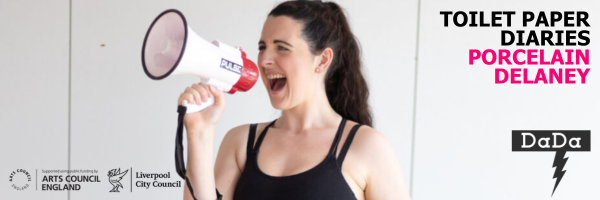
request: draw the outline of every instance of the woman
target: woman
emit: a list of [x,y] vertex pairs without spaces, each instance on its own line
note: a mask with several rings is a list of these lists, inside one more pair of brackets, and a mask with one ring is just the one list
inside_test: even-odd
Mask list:
[[[215,104],[204,111],[185,115],[184,122],[188,137],[188,157],[187,174],[197,199],[216,199],[221,193],[224,199],[265,199],[409,199],[399,164],[391,146],[384,136],[371,127],[372,121],[367,102],[369,92],[361,71],[360,53],[358,43],[351,31],[342,9],[336,3],[312,1],[290,1],[282,3],[271,11],[264,25],[259,43],[258,63],[263,83],[267,89],[273,107],[283,111],[281,117],[274,121],[251,125],[244,125],[231,129],[223,138],[213,170],[213,144],[214,128],[224,109],[223,92],[203,84],[195,84],[187,88],[178,101],[179,105],[184,100],[200,104],[211,96],[215,96]],[[185,199],[193,199],[187,186],[184,192]]]

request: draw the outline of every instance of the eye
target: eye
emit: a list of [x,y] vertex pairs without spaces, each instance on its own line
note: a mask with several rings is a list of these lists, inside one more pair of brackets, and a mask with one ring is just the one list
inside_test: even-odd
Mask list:
[[287,51],[290,50],[282,46],[278,46],[278,50],[282,50]]
[[259,46],[258,50],[260,51],[266,49],[266,46],[262,45],[264,46]]

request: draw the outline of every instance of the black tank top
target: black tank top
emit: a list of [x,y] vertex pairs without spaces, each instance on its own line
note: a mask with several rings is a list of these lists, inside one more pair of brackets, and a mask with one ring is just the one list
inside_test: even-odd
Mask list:
[[342,174],[341,167],[347,152],[354,136],[360,125],[358,124],[352,128],[337,159],[335,155],[337,151],[337,147],[346,123],[346,119],[343,119],[340,124],[335,138],[325,159],[318,165],[306,171],[296,174],[288,176],[271,176],[264,173],[258,168],[257,159],[258,152],[263,139],[268,130],[276,121],[271,122],[262,132],[253,148],[257,124],[250,125],[249,137],[247,145],[247,157],[245,168],[240,177],[236,186],[234,196],[234,200],[336,200],[355,200],[357,199],[344,178]]

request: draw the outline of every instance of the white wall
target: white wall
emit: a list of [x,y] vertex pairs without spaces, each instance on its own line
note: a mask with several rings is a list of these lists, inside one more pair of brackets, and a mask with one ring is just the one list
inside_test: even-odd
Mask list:
[[[69,70],[68,66],[69,58],[68,54],[69,42],[69,9],[68,1],[33,1],[3,0],[0,4],[0,161],[0,174],[3,178],[0,182],[0,199],[67,199],[67,193],[47,193],[35,192],[35,179],[36,169],[52,169],[68,169],[68,104]],[[9,175],[18,169],[23,169],[28,171],[32,177],[29,188],[24,191],[18,191],[12,188]]]
[[[418,0],[388,1],[372,1],[342,0],[337,2],[346,9],[352,27],[362,46],[364,64],[372,95],[371,99],[376,129],[383,133],[393,145],[402,167],[407,185],[413,177],[413,199],[549,199],[554,182],[552,165],[554,152],[511,152],[510,131],[520,129],[573,129],[598,130],[600,103],[598,76],[593,67],[598,53],[594,38],[600,5],[596,0],[558,1],[511,0],[505,1],[421,1],[419,42],[417,55],[417,34]],[[134,172],[171,172],[171,181],[180,180],[175,173],[173,154],[176,117],[176,100],[185,87],[197,82],[197,78],[184,76],[152,82],[143,72],[140,59],[143,37],[153,18],[167,8],[177,8],[185,14],[191,27],[206,40],[219,39],[231,45],[242,46],[252,60],[256,61],[258,40],[266,15],[279,1],[214,1],[180,0],[168,1],[116,0],[4,1],[0,3],[0,157],[0,174],[7,176],[15,169],[68,169],[69,161],[72,169],[100,169],[101,184],[87,183],[82,191],[70,192],[70,199],[179,199],[182,195],[182,188],[129,189],[127,177],[121,193],[110,193],[105,173],[114,168],[133,168]],[[494,85],[493,80],[493,66],[468,65],[467,49],[499,48],[499,28],[443,28],[441,10],[459,11],[528,10],[584,10],[590,12],[591,51],[591,70],[585,85]],[[270,121],[281,114],[270,105],[263,83],[258,83],[250,92],[226,96],[227,107],[216,130],[215,153],[226,131],[239,124]],[[567,172],[552,199],[599,199],[596,180],[600,179],[598,153],[593,152],[568,152]],[[12,189],[8,181],[0,181],[1,199],[67,199],[67,192],[17,191]],[[415,159],[411,164],[414,84],[417,77]],[[600,143],[595,136],[591,144]],[[247,107],[247,101],[256,106]]]
[[[33,5],[28,3],[10,8],[4,20],[12,23],[10,37],[17,37],[26,47],[3,46],[2,50],[8,52],[9,63],[2,63],[2,69],[11,72],[18,70],[19,76],[3,73],[7,94],[2,100],[9,112],[3,115],[2,123],[11,124],[2,130],[6,150],[28,151],[30,161],[14,154],[5,153],[13,162],[5,166],[10,169],[20,166],[35,168],[51,167],[66,169],[68,154],[68,109],[71,108],[71,169],[100,169],[100,178],[106,178],[104,173],[113,168],[133,168],[133,172],[172,172],[171,181],[181,180],[175,174],[173,154],[176,116],[176,100],[185,87],[197,81],[194,77],[169,78],[163,81],[152,81],[143,74],[140,59],[143,37],[152,19],[163,10],[173,7],[181,10],[197,33],[208,40],[219,39],[229,44],[242,46],[254,61],[257,55],[257,43],[266,15],[279,1],[106,1],[72,0],[72,9],[70,106],[68,77],[69,45],[69,1]],[[416,28],[416,1],[396,1],[380,2],[390,6],[383,8],[375,4],[365,6],[362,1],[340,1],[341,5],[346,8],[353,28],[363,47],[365,65],[372,92],[371,101],[377,129],[384,133],[393,145],[403,168],[407,184],[410,177],[411,122]],[[227,130],[240,124],[267,121],[277,118],[280,113],[272,108],[262,83],[257,83],[257,87],[246,93],[239,93],[226,97],[227,108],[216,130],[215,151]],[[82,191],[71,192],[70,199],[129,199],[133,198],[160,199],[180,198],[182,194],[181,188],[168,189],[164,188],[146,190],[134,187],[132,194],[126,190],[118,194],[108,192],[111,188],[110,184],[84,183]],[[34,130],[20,129],[16,124],[28,119],[20,110],[35,114],[38,109],[48,113],[41,118],[43,125],[28,127]],[[32,143],[40,143],[44,150],[35,150],[19,145],[26,137]],[[24,11],[32,12],[25,19],[9,18]],[[26,22],[32,23],[24,34],[15,31]],[[21,109],[31,103],[37,103],[39,98],[44,100],[38,107]],[[44,53],[32,55],[30,46],[40,48]],[[57,16],[50,17],[38,11],[42,9]],[[389,85],[386,80],[399,80],[397,84]],[[23,67],[13,69],[5,66],[16,64]],[[57,129],[50,135],[48,126]],[[3,37],[2,42],[15,42]],[[38,192],[32,194],[45,195],[49,192]],[[44,143],[53,139],[61,142]],[[247,108],[247,101],[255,105]],[[18,83],[16,88],[7,83]],[[396,24],[388,24],[389,20],[394,20]],[[49,165],[60,162],[62,166]],[[49,139],[37,138],[38,134]],[[51,36],[38,37],[42,33]],[[47,57],[58,61],[50,60],[43,60]],[[35,93],[42,88],[42,94]],[[30,40],[33,35],[38,40]],[[6,135],[13,132],[19,135]],[[27,73],[36,72],[38,76]],[[54,192],[63,195],[67,193]]]
[[[418,83],[413,194],[414,199],[550,199],[555,182],[553,164],[555,152],[511,152],[511,130],[592,130],[592,147],[600,143],[594,132],[599,129],[600,97],[596,58],[600,56],[595,35],[598,31],[600,4],[596,1],[538,1],[528,0],[480,1],[472,0],[457,2],[423,0],[421,6],[418,75]],[[482,64],[469,65],[468,49],[500,49],[500,31],[508,28],[471,28],[443,27],[443,18],[439,11],[484,11],[489,15],[491,11],[517,11],[511,30],[530,29],[521,27],[522,11],[574,11],[590,12],[590,28],[567,28],[577,30],[590,29],[592,43],[586,47],[569,47],[590,49],[590,66],[571,66],[591,68],[585,85],[543,85],[494,85],[494,68],[525,67],[529,66],[486,65]],[[566,172],[552,199],[600,199],[597,181],[600,177],[600,153],[592,148],[592,152],[567,152]],[[546,30],[565,29],[558,26],[554,28],[538,28]],[[539,49],[533,45],[522,49]],[[549,66],[562,69],[568,66]],[[514,46],[503,48],[518,49]],[[549,46],[544,49],[556,49]]]

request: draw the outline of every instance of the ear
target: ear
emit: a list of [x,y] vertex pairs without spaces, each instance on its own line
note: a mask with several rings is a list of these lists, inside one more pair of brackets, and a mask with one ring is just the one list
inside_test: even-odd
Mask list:
[[326,47],[319,56],[320,57],[320,61],[317,66],[315,70],[316,73],[326,72],[331,63],[333,59],[333,51],[330,47]]

